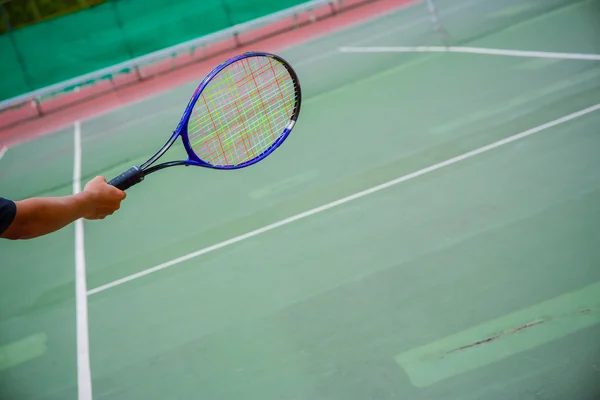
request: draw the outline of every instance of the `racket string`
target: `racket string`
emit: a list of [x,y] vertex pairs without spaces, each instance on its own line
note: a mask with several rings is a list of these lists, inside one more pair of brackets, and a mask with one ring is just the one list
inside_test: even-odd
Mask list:
[[[256,118],[253,115],[243,115],[247,113],[245,112],[236,120],[238,121],[232,119],[227,122],[226,129],[234,129],[238,128],[240,124],[243,125],[243,130],[242,137],[248,141],[250,141],[249,135],[256,138],[259,130],[264,128],[262,119]],[[193,146],[201,145],[202,142],[209,142],[212,136],[202,137],[198,141],[194,141],[194,139],[198,138],[199,134],[197,134],[189,138]],[[276,111],[277,105],[275,103],[276,97],[268,101],[269,105],[270,106],[262,108],[268,113]],[[252,152],[255,146],[261,148],[263,144],[269,141],[269,137],[263,136],[259,142],[255,142],[252,146]],[[209,158],[221,150],[218,146],[209,154]],[[226,143],[222,144],[227,147],[233,139],[229,139]],[[287,122],[287,120],[283,121],[283,127]],[[256,109],[256,106],[254,110],[250,110],[250,114]],[[223,119],[219,115],[218,120]],[[213,129],[217,130],[216,125]],[[247,116],[248,120],[245,119]]]
[[[234,100],[226,104],[221,103],[216,99],[212,96],[210,96],[211,105],[212,104],[216,103],[217,106],[220,106],[227,112],[222,116],[227,117],[230,110],[233,114],[236,111],[233,106]],[[244,96],[240,96],[240,101],[246,101],[252,96],[256,94],[259,90],[252,90]],[[208,115],[204,117],[200,117],[194,121],[195,123],[193,127],[200,125],[204,122],[204,118],[210,118],[210,116]],[[257,103],[249,109],[240,114],[246,115],[249,111],[254,111],[261,105]],[[263,89],[267,89],[271,86],[275,86],[277,82],[276,82],[275,78],[273,81],[268,83],[264,85]],[[285,87],[286,91],[289,90],[289,86],[293,86],[293,82],[288,82],[288,87]],[[237,86],[235,88],[237,93],[239,93]],[[287,109],[287,104],[286,106],[286,111],[292,111]],[[281,93],[279,97],[284,97]],[[221,119],[221,114],[218,118]],[[198,109],[195,110],[198,111]]]
[[[231,104],[226,104],[223,108],[228,111],[224,114],[217,116],[220,121],[222,116],[226,120],[232,121],[236,119],[231,118],[227,118],[230,113],[236,113],[236,110],[239,115],[238,119],[243,120],[243,116],[244,117],[248,116],[248,114],[252,115],[260,106],[260,104],[257,104],[252,107],[241,112],[240,113],[239,108],[234,107],[230,107]],[[191,126],[194,129],[199,131],[189,137],[192,141],[195,139],[200,137],[203,133],[199,128],[204,121],[199,121],[197,118]],[[249,97],[247,95],[240,100],[245,100]],[[204,117],[197,117],[198,118],[210,118],[210,116]],[[275,99],[273,99],[268,103],[273,103]],[[198,112],[197,108],[195,112]],[[291,84],[287,86],[292,86]]]
[[[226,84],[223,88],[215,89],[213,84],[210,91],[207,91],[210,98],[212,109],[215,106],[224,108],[225,109],[229,109],[232,103],[222,103],[231,97],[231,90],[235,89],[239,97],[240,95],[239,90],[239,86],[249,83],[251,80],[243,81],[244,80],[236,81],[236,76],[232,75],[231,68],[229,68],[224,71],[220,77],[224,80]],[[253,95],[256,94],[254,90],[250,90],[243,96],[241,96],[241,100],[246,100]],[[237,75],[242,74],[242,71],[238,71]],[[204,117],[208,119],[208,116]]]
[[188,126],[188,133],[191,146],[196,154],[202,159],[214,165],[236,165],[258,156],[270,147],[282,134],[292,115],[296,97],[295,84],[284,65],[273,63],[269,57],[250,57],[232,64],[224,70],[204,89],[202,101],[198,101],[194,107]]
[[[242,137],[245,137],[249,139],[250,135],[253,138],[259,138],[257,142],[256,139],[252,145],[252,149],[256,148],[261,149],[265,149],[269,146],[264,146],[270,144],[277,139],[273,137],[270,139],[268,135],[260,135],[260,132],[268,128],[265,126],[263,121],[256,119],[246,128],[245,134],[242,134]],[[268,112],[270,111],[267,107],[264,112]],[[215,152],[214,152],[208,156],[213,156]]]

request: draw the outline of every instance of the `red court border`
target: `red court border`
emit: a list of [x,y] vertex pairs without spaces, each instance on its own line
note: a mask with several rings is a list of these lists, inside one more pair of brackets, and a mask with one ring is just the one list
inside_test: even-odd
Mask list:
[[[332,15],[329,5],[313,10],[318,20],[308,23],[308,14],[304,13],[298,23],[303,25],[294,29],[288,21],[280,21],[265,27],[240,35],[238,39],[243,45],[234,48],[233,39],[213,45],[212,55],[199,61],[183,66],[161,75],[156,75],[117,89],[108,91],[99,86],[96,90],[102,92],[95,96],[88,93],[75,103],[70,99],[70,105],[64,105],[66,101],[57,100],[55,108],[44,115],[0,130],[0,149],[4,146],[10,147],[73,124],[77,120],[83,120],[106,113],[118,108],[183,84],[198,80],[213,69],[218,60],[222,60],[247,51],[258,50],[276,53],[285,48],[300,44],[343,28],[349,27],[420,1],[420,0],[357,0],[343,0],[343,7]],[[147,67],[161,69],[160,65]],[[78,96],[77,92],[66,96]],[[186,63],[176,59],[175,63]]]

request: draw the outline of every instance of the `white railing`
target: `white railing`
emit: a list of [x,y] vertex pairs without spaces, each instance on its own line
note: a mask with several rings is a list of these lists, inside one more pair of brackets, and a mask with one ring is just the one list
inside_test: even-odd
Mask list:
[[239,46],[238,37],[239,35],[291,17],[295,22],[302,13],[311,13],[311,21],[315,18],[313,10],[319,7],[329,5],[332,14],[342,7],[342,0],[312,0],[305,3],[238,25],[167,48],[80,76],[5,100],[0,101],[0,113],[4,110],[27,104],[35,105],[38,116],[44,115],[40,103],[43,98],[65,92],[65,90],[87,85],[89,82],[109,78],[126,70],[134,71],[141,80],[139,68],[156,62],[174,58],[187,52],[192,54],[197,49],[222,40],[234,38]]

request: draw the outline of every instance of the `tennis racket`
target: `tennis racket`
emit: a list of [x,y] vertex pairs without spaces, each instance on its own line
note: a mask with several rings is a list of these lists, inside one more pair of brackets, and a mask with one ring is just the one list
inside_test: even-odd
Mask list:
[[[123,191],[142,181],[146,175],[171,166],[196,166],[224,170],[244,168],[263,160],[284,142],[292,130],[299,116],[301,101],[301,90],[298,78],[290,64],[277,55],[261,52],[248,52],[225,61],[210,72],[199,85],[192,96],[174,132],[163,146],[142,165],[134,166],[108,182]],[[179,137],[188,155],[187,159],[152,165],[163,156]]]

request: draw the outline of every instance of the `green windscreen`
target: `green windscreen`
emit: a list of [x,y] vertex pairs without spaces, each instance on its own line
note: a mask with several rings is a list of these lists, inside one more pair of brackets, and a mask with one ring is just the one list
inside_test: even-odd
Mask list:
[[[308,0],[111,0],[94,7],[58,18],[17,29],[10,33],[0,34],[0,101],[8,98],[122,62],[245,22],[303,3]],[[479,39],[504,31],[508,31],[518,24],[529,24],[531,20],[564,9],[565,13],[578,4],[585,8],[590,19],[595,19],[600,11],[600,0],[499,0],[495,1],[475,0],[463,3],[452,0],[427,0],[414,4],[415,17],[404,26],[397,26],[384,37],[368,42],[373,45],[385,45],[387,39],[397,39],[405,46],[437,45],[442,44],[441,36],[430,22],[431,29],[417,38],[409,38],[401,32],[412,24],[435,20],[446,36],[445,44],[460,46],[475,45]],[[560,45],[567,51],[569,47],[561,44],[562,36],[551,32],[532,32],[530,37],[540,33],[548,38],[547,44]],[[508,48],[526,50],[533,47],[524,39],[512,43]],[[416,53],[401,55],[396,61],[410,60],[416,57]],[[431,4],[436,11],[429,14],[427,4]],[[589,37],[597,37],[598,32],[592,30]]]
[[304,0],[119,0],[109,2],[58,18],[35,24],[0,35],[0,46],[2,57],[0,65],[0,101],[12,97],[106,67],[205,35],[303,3]]

